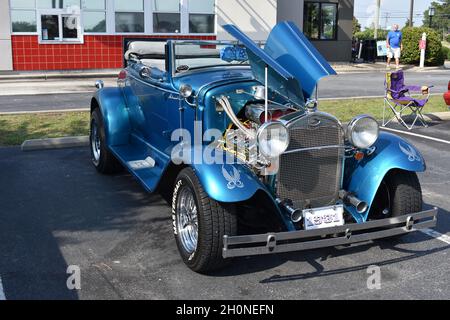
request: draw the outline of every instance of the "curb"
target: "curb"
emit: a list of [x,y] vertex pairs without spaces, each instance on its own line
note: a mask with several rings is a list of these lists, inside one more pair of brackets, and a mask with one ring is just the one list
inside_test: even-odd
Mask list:
[[104,72],[78,72],[56,73],[40,73],[32,74],[34,73],[11,74],[0,74],[0,81],[5,80],[29,81],[34,80],[46,80],[55,79],[53,80],[62,79],[71,79],[94,78],[116,78],[120,70],[119,68],[117,72],[112,70]]
[[[450,119],[450,111],[446,112],[440,112],[424,114],[424,117],[427,122],[444,121],[449,121]],[[407,115],[402,118],[406,121],[413,121],[414,119],[414,117],[410,115]],[[397,123],[400,122],[396,118],[392,120],[393,123]]]
[[439,112],[427,114],[424,114],[424,116],[427,120],[432,121],[449,121],[450,119],[450,111],[446,112]]
[[76,137],[53,138],[47,139],[38,139],[26,140],[21,146],[21,150],[25,152],[30,151],[44,150],[55,149],[72,148],[79,147],[84,147],[89,145],[89,136],[78,136]]
[[29,114],[43,114],[64,113],[85,112],[90,112],[90,108],[81,108],[77,109],[58,109],[52,110],[54,109],[47,110],[27,111],[12,111],[0,112],[0,116],[24,115]]

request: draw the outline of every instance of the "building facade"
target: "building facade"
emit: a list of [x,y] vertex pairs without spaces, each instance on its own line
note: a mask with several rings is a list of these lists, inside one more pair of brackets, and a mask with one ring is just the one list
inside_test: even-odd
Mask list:
[[[223,40],[232,39],[220,26],[230,23],[237,25],[254,40],[265,40],[271,30],[278,20],[292,20],[302,28],[308,30],[308,35],[330,60],[350,60],[344,53],[327,55],[328,49],[338,44],[345,51],[344,45],[351,40],[351,19],[353,15],[353,0],[345,1],[331,1],[309,2],[301,0],[0,0],[0,70],[30,71],[40,70],[110,69],[123,67],[123,47],[127,39],[151,38],[156,39],[184,39]],[[345,38],[350,33],[350,39]]]
[[339,61],[350,62],[352,55],[352,22],[354,14],[354,0],[277,0],[277,20],[282,21],[289,20],[295,22],[314,45],[324,56],[328,61]]

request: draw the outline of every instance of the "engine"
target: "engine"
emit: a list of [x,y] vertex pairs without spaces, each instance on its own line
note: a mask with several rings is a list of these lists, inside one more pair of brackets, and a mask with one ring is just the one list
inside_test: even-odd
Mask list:
[[267,111],[264,103],[256,101],[249,101],[237,116],[232,110],[231,103],[227,97],[223,96],[217,100],[221,108],[226,112],[232,123],[226,130],[222,143],[222,148],[226,151],[232,153],[241,160],[253,167],[258,175],[270,175],[272,171],[276,170],[274,159],[268,153],[261,152],[261,141],[261,137],[258,136],[259,129],[266,124],[273,123],[287,115],[299,111],[292,107],[272,102],[268,104]]
[[245,115],[247,119],[259,125],[261,125],[269,121],[274,121],[278,120],[284,116],[289,114],[295,112],[296,110],[289,107],[276,104],[269,104],[268,107],[267,117],[265,110],[265,105],[261,103],[250,103],[245,108]]

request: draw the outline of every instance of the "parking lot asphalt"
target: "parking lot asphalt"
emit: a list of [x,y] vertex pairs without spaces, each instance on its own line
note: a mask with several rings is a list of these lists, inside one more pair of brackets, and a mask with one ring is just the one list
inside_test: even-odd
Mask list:
[[[19,148],[0,148],[0,278],[6,299],[281,299],[448,299],[450,295],[450,284],[449,244],[419,232],[396,239],[388,239],[345,247],[341,247],[278,255],[236,259],[229,268],[208,276],[192,273],[180,259],[171,230],[170,207],[159,195],[146,193],[130,175],[100,176],[90,163],[88,148],[22,153]],[[450,236],[450,145],[406,135],[404,137],[414,143],[422,152],[427,161],[428,171],[420,175],[426,207],[437,206],[439,210],[437,231]],[[81,290],[71,291],[66,288],[67,266],[76,265],[81,268]],[[381,267],[381,290],[367,289],[367,268],[372,265]],[[434,123],[431,128],[414,130],[423,133],[433,132],[443,138],[448,138],[450,123]]]

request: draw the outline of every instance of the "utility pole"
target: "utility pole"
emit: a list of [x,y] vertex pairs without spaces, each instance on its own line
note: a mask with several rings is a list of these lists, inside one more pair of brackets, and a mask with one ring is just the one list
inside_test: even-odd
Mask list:
[[375,24],[374,37],[376,41],[378,38],[378,32],[379,26],[380,14],[381,4],[381,0],[377,0],[377,4],[375,20]]
[[413,20],[414,4],[414,0],[410,0],[410,8],[409,23],[409,27],[412,27],[413,25]]

